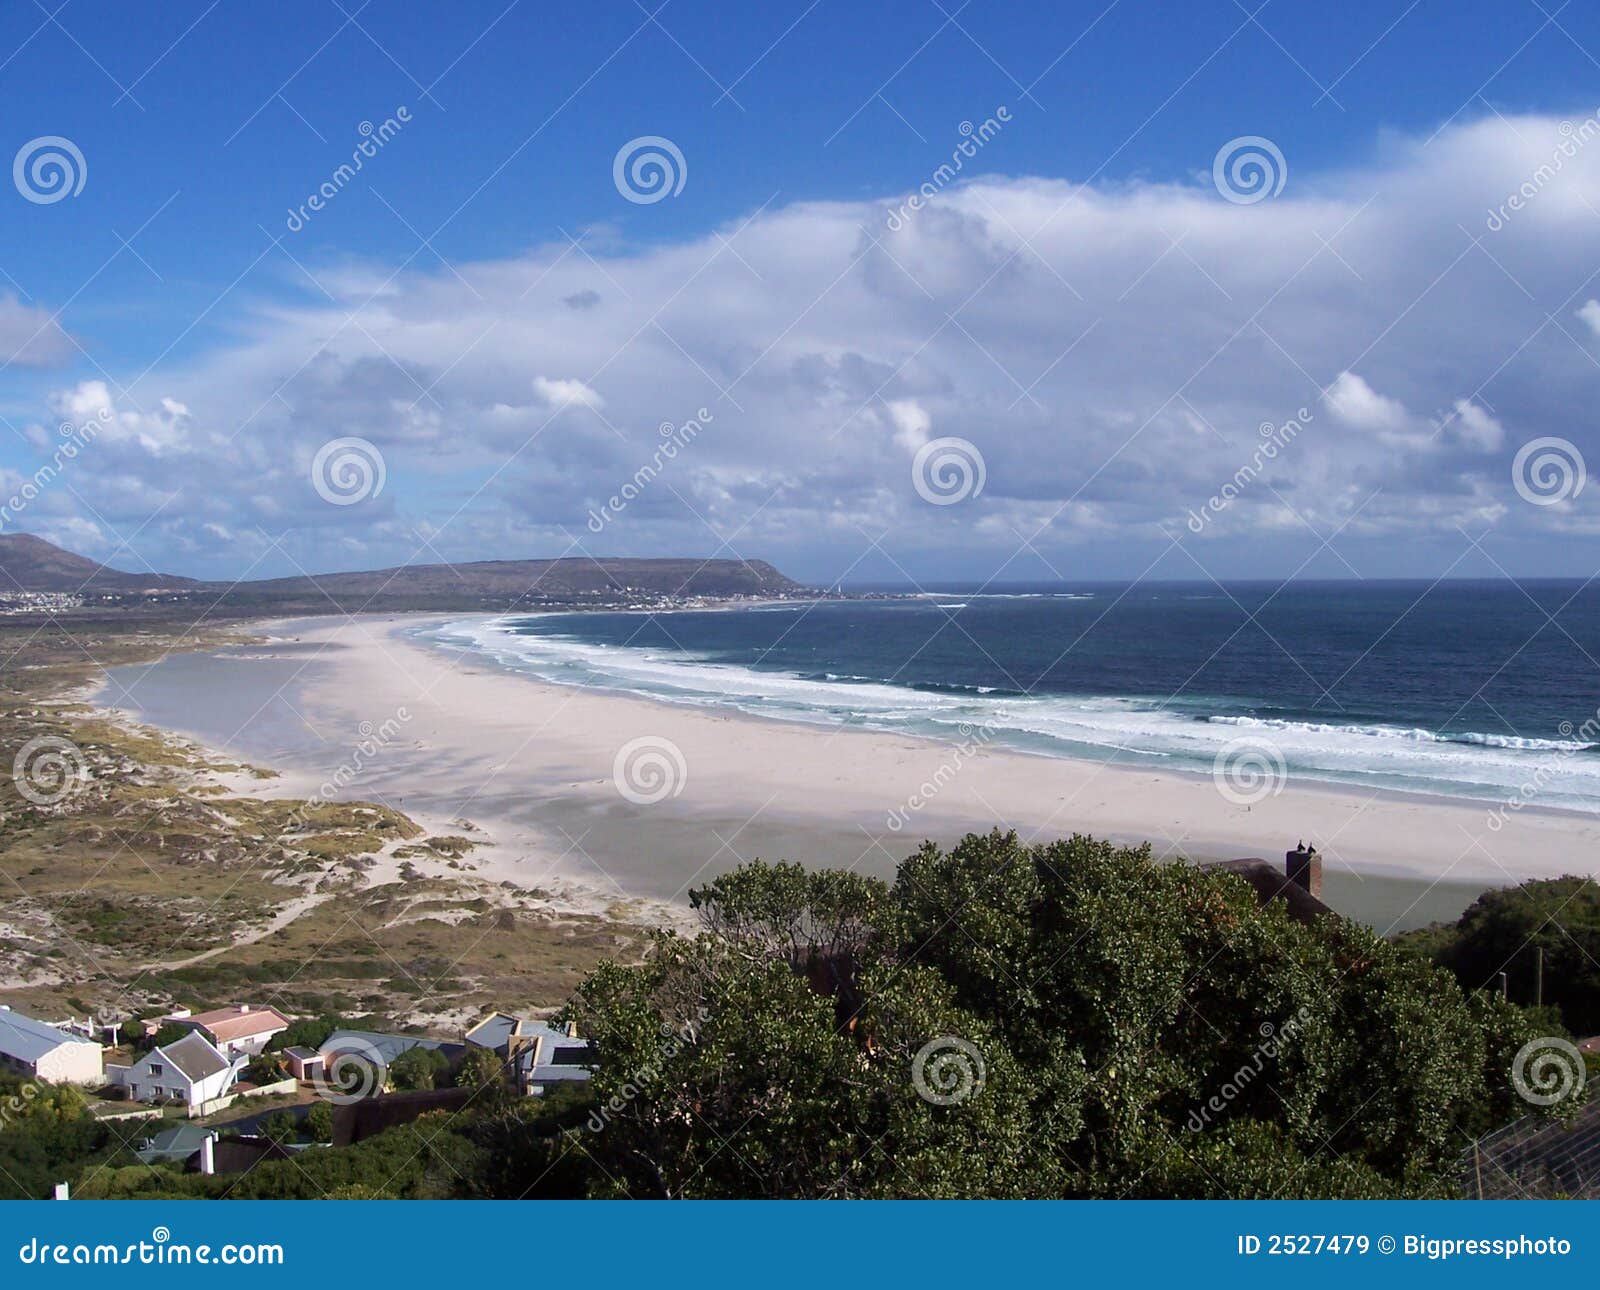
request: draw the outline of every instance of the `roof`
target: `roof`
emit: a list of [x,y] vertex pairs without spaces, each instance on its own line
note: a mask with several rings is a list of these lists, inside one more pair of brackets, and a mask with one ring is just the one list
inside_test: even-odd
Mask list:
[[351,1052],[364,1057],[375,1057],[387,1065],[405,1052],[418,1047],[439,1051],[452,1058],[464,1051],[465,1045],[426,1037],[350,1030],[338,1030],[329,1035],[318,1050],[325,1056],[334,1052]]
[[320,1057],[318,1050],[296,1045],[282,1050],[286,1056],[302,1062]]
[[201,1034],[192,1031],[181,1039],[152,1050],[163,1055],[169,1063],[192,1082],[197,1082],[231,1067],[226,1058]]
[[217,1009],[177,1019],[177,1024],[203,1027],[220,1043],[234,1042],[265,1033],[280,1031],[289,1025],[289,1019],[272,1007],[254,1007],[243,1005]]
[[588,1080],[596,1060],[596,1049],[588,1040],[571,1036],[565,1031],[541,1022],[522,1022],[521,1034],[539,1037],[539,1043],[524,1050],[518,1060],[519,1068],[527,1082],[536,1083],[569,1080]]
[[34,1062],[66,1043],[95,1043],[86,1037],[62,1030],[9,1008],[2,1008],[0,1012],[0,1054],[25,1062]]
[[465,1038],[469,1043],[482,1047],[495,1050],[503,1050],[512,1034],[520,1023],[517,1017],[500,1012],[494,1012],[479,1022],[466,1032]]
[[[287,1159],[316,1144],[281,1143],[259,1136],[248,1136],[236,1138],[222,1137],[216,1144],[213,1151],[214,1171],[218,1174],[229,1174],[246,1172],[262,1161]],[[188,1165],[192,1171],[198,1169],[199,1161],[191,1160]]]
[[144,1165],[172,1159],[182,1160],[199,1150],[204,1140],[216,1131],[193,1123],[180,1123],[162,1129],[143,1142],[134,1152]]
[[1287,875],[1283,866],[1274,864],[1264,859],[1251,857],[1210,863],[1199,866],[1209,870],[1229,872],[1241,877],[1255,889],[1259,903],[1264,906],[1276,899],[1283,901],[1289,917],[1298,922],[1307,923],[1318,917],[1335,912],[1329,906]]

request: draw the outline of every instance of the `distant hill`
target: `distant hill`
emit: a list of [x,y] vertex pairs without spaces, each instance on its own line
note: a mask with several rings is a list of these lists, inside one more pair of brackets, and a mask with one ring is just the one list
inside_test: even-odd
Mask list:
[[324,574],[234,583],[206,582],[170,575],[125,573],[94,562],[31,535],[0,535],[0,591],[85,592],[136,595],[152,592],[189,592],[232,608],[331,609],[488,608],[545,603],[625,602],[651,596],[695,597],[782,596],[804,589],[764,561],[672,559],[592,559],[587,557],[416,565],[370,571]]
[[91,591],[124,593],[195,588],[201,585],[193,579],[171,575],[122,572],[65,550],[41,538],[27,534],[0,534],[0,593],[13,591],[64,592]]
[[409,566],[371,571],[284,578],[241,584],[253,596],[303,595],[310,590],[339,597],[382,595],[432,597],[466,594],[493,597],[566,599],[577,596],[635,591],[656,594],[718,596],[782,594],[801,587],[764,561],[672,559],[598,559],[571,557],[555,560],[488,561]]

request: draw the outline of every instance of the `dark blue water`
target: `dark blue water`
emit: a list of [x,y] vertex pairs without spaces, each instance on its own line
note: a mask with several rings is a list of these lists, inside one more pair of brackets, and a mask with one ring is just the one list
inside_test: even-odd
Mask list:
[[1600,590],[1577,582],[1353,583],[1006,587],[1004,595],[941,587],[941,596],[654,614],[551,615],[454,626],[444,634],[546,679],[808,721],[846,722],[954,738],[977,727],[996,742],[1047,754],[1097,757],[1207,771],[1230,740],[1266,740],[1291,771],[1323,780],[1501,800],[1537,774],[1539,804],[1600,812]]

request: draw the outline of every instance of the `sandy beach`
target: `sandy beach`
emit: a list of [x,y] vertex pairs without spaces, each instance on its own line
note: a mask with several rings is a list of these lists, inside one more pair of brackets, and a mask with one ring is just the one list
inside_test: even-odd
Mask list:
[[172,655],[160,665],[114,671],[100,701],[286,773],[278,791],[380,799],[408,812],[472,825],[495,843],[488,874],[527,885],[557,877],[605,897],[681,902],[690,887],[755,856],[853,867],[885,875],[926,836],[946,843],[971,830],[1000,826],[1040,841],[1077,832],[1152,844],[1158,855],[1202,860],[1257,855],[1277,859],[1300,838],[1314,841],[1326,856],[1329,903],[1386,929],[1452,916],[1485,887],[1592,869],[1600,819],[1527,809],[1492,831],[1486,806],[1393,793],[1362,793],[1294,782],[1248,806],[1227,799],[1211,778],[1014,753],[971,739],[961,746],[852,728],[828,729],[541,683],[478,656],[411,641],[400,633],[429,620],[421,615],[302,620],[261,625],[266,642],[205,655]]

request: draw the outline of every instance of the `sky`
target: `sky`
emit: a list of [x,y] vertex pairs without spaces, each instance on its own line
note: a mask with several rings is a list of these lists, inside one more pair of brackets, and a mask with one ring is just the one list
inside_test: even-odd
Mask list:
[[766,559],[811,582],[1173,578],[1592,576],[1599,545],[1596,414],[1600,366],[1600,11],[1552,0],[1381,0],[1337,6],[1240,2],[920,3],[462,3],[29,0],[0,8],[0,159],[14,163],[0,194],[0,532],[33,532],[117,566],[227,579],[482,558],[670,555]]

